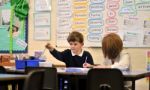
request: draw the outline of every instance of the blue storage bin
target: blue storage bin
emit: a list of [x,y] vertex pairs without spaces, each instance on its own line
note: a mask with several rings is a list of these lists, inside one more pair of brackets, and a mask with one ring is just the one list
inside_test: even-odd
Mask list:
[[41,60],[26,60],[27,62],[27,67],[39,67],[39,61]]
[[15,63],[16,69],[24,69],[26,66],[26,60],[15,60]]
[[44,60],[36,59],[32,59],[34,60],[15,60],[16,68],[17,69],[25,69],[25,67],[39,67],[39,62],[44,62]]

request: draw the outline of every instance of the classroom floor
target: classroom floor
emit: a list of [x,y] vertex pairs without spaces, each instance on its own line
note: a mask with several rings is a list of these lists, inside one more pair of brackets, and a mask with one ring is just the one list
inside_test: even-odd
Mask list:
[[141,80],[137,80],[136,83],[136,90],[149,90],[149,82],[145,79],[139,79]]

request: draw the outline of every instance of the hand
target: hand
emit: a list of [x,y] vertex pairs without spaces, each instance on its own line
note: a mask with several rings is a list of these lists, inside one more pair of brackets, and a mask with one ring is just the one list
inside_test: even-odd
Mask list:
[[92,67],[94,68],[110,68],[110,66],[98,65],[96,66]]
[[89,68],[94,66],[88,63],[83,63],[83,68]]
[[98,65],[96,66],[92,67],[94,68],[104,68],[104,66]]
[[54,49],[54,47],[49,43],[48,42],[45,46],[45,48],[49,49],[51,51],[55,50]]

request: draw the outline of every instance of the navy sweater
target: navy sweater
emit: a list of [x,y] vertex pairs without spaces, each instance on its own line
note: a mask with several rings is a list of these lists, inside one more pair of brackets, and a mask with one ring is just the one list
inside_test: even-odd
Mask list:
[[85,62],[86,56],[87,58],[87,63],[92,64],[93,66],[94,62],[93,64],[93,59],[91,55],[88,51],[84,51],[82,56],[77,56],[79,55],[72,56],[71,51],[70,49],[67,49],[61,52],[56,50],[55,48],[54,50],[50,52],[55,58],[59,60],[64,62],[66,65],[66,67],[83,67],[83,63]]

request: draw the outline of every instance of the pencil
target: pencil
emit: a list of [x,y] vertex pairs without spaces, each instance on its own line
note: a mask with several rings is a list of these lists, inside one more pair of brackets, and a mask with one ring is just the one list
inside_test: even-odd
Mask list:
[[85,62],[86,64],[87,62],[87,57],[86,55]]

